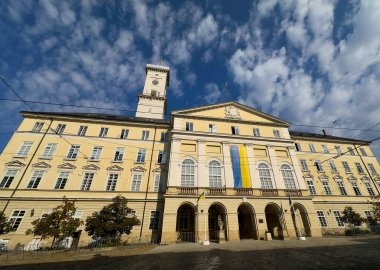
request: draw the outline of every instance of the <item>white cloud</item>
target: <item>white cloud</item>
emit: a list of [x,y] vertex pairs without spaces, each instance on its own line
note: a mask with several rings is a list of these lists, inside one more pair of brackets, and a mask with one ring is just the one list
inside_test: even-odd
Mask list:
[[207,103],[211,104],[215,103],[219,101],[222,95],[222,94],[217,84],[213,83],[207,83],[204,88],[205,90],[205,94],[204,99]]
[[209,14],[204,18],[202,19],[196,29],[189,33],[188,38],[191,42],[198,45],[198,46],[205,45],[209,44],[211,41],[215,39],[218,33],[218,25],[214,18],[214,16],[210,14]]

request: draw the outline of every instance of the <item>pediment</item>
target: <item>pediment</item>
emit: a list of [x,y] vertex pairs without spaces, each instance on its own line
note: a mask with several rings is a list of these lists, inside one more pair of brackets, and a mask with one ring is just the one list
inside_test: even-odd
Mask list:
[[333,178],[334,179],[340,179],[338,180],[342,179],[342,176],[338,175],[334,175]]
[[329,177],[325,174],[324,173],[320,175],[317,177],[320,179],[328,179]]
[[131,171],[138,172],[145,172],[146,170],[146,169],[140,166],[137,166],[133,168],[132,167]]
[[380,176],[377,176],[372,179],[375,181],[380,181]]
[[12,161],[4,164],[6,165],[4,166],[11,167],[21,167],[25,166],[25,164],[17,160]]
[[313,175],[309,173],[307,173],[302,176],[305,178],[313,178]]
[[39,162],[34,164],[33,163],[32,167],[39,168],[44,168],[48,169],[46,168],[51,168],[51,165],[50,165],[45,162]]
[[88,164],[90,165],[86,165],[82,167],[82,169],[87,170],[98,170],[101,168],[94,164]]
[[75,166],[70,163],[65,163],[57,166],[59,167],[57,168],[62,169],[66,169],[71,170],[76,169],[76,166]]
[[346,179],[351,180],[357,180],[357,178],[351,175]]
[[123,171],[123,168],[119,166],[115,165],[113,165],[109,167],[108,166],[107,170],[114,171]]
[[360,178],[362,181],[368,181],[371,179],[367,176],[364,176]]
[[276,117],[259,111],[244,105],[237,102],[227,102],[213,105],[204,106],[185,110],[172,111],[172,116],[181,115],[198,117],[211,118],[216,118],[230,120],[242,121],[257,122],[265,124],[274,124],[286,126],[290,124]]

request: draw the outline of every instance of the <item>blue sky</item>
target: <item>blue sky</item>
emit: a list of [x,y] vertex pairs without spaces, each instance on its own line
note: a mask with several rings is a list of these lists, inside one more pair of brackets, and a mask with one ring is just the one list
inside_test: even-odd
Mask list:
[[[380,1],[317,0],[291,1],[272,0],[258,1],[155,1],[151,0],[109,1],[1,1],[0,18],[0,74],[27,100],[112,108],[128,110],[132,112],[83,109],[35,104],[30,104],[35,111],[71,111],[109,113],[133,115],[136,108],[137,96],[142,90],[145,74],[145,63],[163,63],[171,68],[171,83],[168,93],[168,109],[172,110],[231,100],[235,100],[296,124],[340,128],[367,129],[380,121],[380,31],[378,20],[380,13]],[[4,147],[21,120],[19,110],[28,110],[23,103],[0,101],[2,112],[0,116],[0,151]],[[380,136],[380,132],[326,128],[329,134],[371,140]],[[17,98],[3,83],[0,87],[0,98]],[[321,128],[294,126],[298,130],[321,132]],[[376,156],[380,158],[380,143],[373,143]],[[380,125],[372,129],[380,130]]]

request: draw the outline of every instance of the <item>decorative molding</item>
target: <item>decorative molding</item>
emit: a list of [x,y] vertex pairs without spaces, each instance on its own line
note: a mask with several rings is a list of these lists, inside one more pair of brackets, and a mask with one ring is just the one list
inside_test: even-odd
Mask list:
[[323,179],[328,179],[329,177],[324,173],[323,173],[317,177],[322,180]]
[[367,176],[364,176],[360,178],[362,181],[368,181],[371,179]]
[[75,166],[70,163],[65,163],[57,166],[59,167],[57,168],[61,169],[65,169],[72,170],[76,169],[76,166]]
[[163,170],[159,167],[154,169],[153,168],[152,172],[160,172]]
[[309,173],[307,173],[302,176],[305,178],[313,178],[313,175]]
[[140,166],[137,166],[133,168],[132,167],[131,171],[136,172],[145,172],[146,170],[146,169]]
[[5,164],[6,167],[24,167],[25,165],[25,164],[17,160],[16,160],[14,161],[13,161],[6,163]]
[[113,165],[109,167],[108,166],[107,170],[112,171],[123,171],[123,168],[117,165]]
[[333,178],[333,179],[337,180],[336,179],[342,180],[343,178],[341,175],[337,174],[338,175],[334,175]]
[[98,170],[101,168],[94,164],[88,164],[90,165],[86,165],[82,167],[82,169],[87,170]]
[[51,168],[51,166],[45,162],[40,162],[33,164],[32,167],[39,168],[43,168],[48,169],[46,168]]
[[241,119],[241,115],[240,114],[239,108],[234,106],[229,106],[225,107],[225,117],[228,118],[237,119]]
[[351,174],[350,176],[346,178],[349,180],[357,180],[357,178],[352,175]]

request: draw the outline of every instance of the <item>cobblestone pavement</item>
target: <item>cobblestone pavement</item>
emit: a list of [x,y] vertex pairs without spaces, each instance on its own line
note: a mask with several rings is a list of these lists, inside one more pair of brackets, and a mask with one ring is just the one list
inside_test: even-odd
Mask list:
[[116,254],[96,255],[91,258],[87,258],[75,261],[17,265],[2,267],[0,269],[53,269],[57,270],[64,269],[89,269],[100,270],[105,269],[109,270],[120,269],[210,269],[336,269],[380,269],[380,236],[372,236],[368,237],[330,237],[310,239],[303,241],[294,240],[280,241],[270,241],[246,240],[238,242],[228,242],[224,244],[211,243],[209,247],[193,243],[176,244],[156,247],[141,254],[130,255]]

